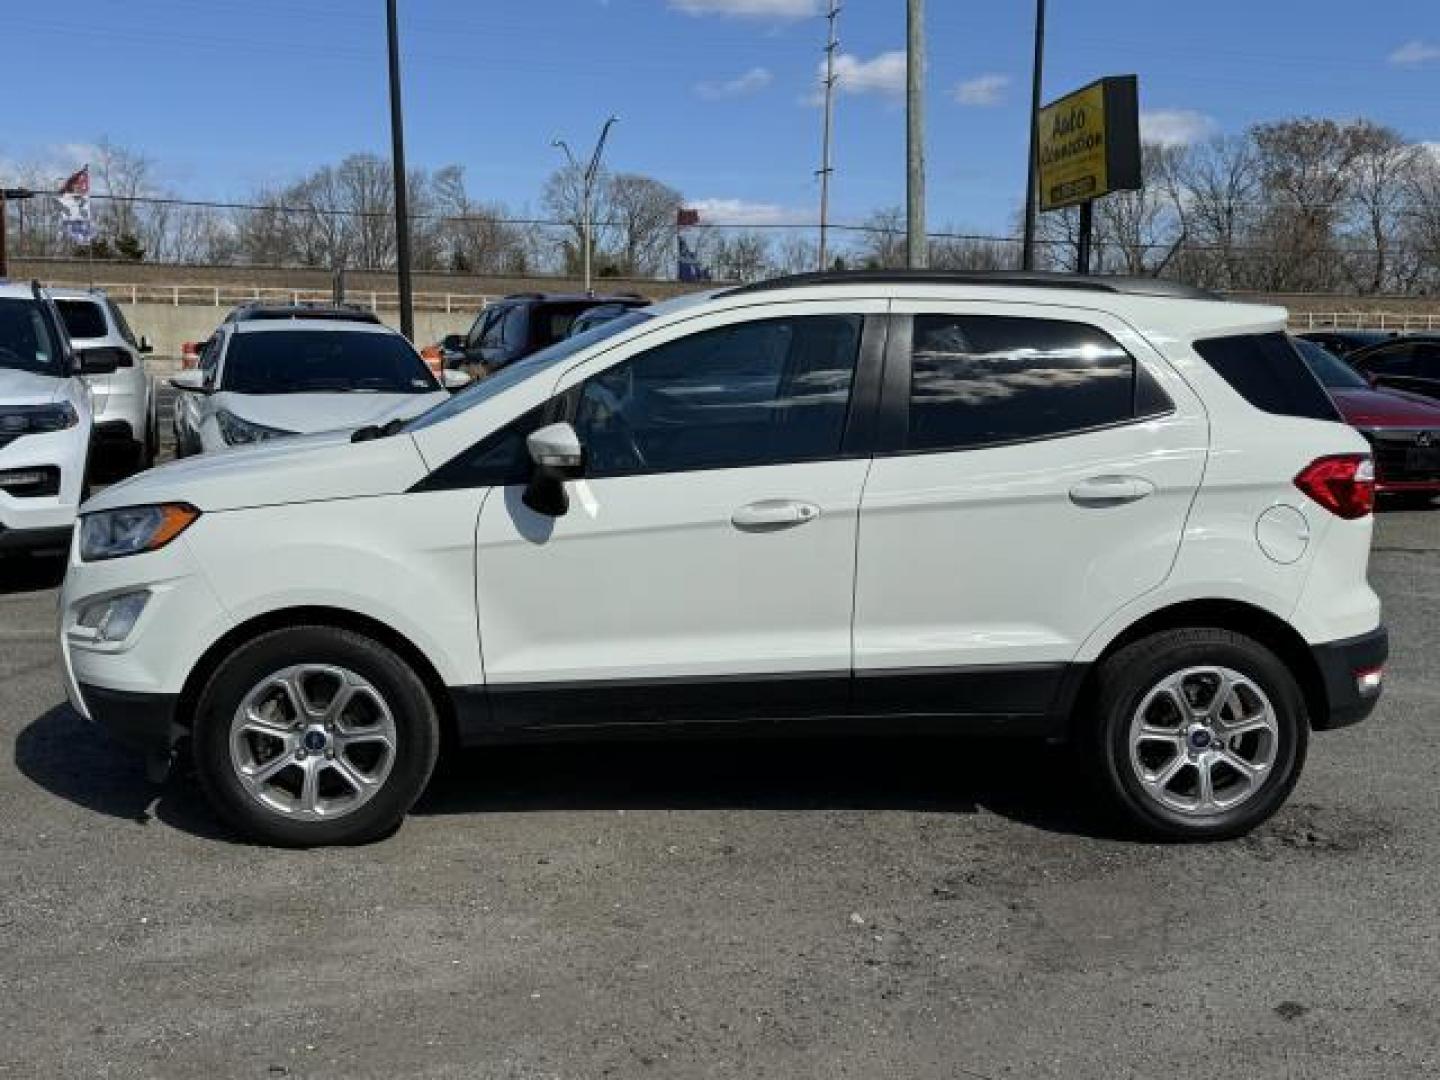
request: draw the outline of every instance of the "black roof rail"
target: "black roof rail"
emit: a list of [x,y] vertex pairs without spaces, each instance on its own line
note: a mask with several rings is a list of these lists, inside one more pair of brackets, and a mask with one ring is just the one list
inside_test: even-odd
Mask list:
[[547,294],[536,291],[527,291],[508,294],[502,298],[506,300],[519,299],[544,299]]
[[810,286],[858,284],[915,284],[1067,289],[1180,299],[1223,300],[1219,294],[1188,284],[1157,278],[1114,275],[1092,275],[1047,271],[965,271],[884,269],[880,270],[831,271],[795,274],[734,287],[717,294],[723,297]]

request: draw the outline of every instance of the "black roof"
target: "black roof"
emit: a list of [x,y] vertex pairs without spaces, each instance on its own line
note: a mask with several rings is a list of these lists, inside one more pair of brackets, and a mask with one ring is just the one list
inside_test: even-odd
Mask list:
[[1178,282],[1163,279],[1114,275],[1084,275],[1062,272],[1034,271],[964,271],[883,269],[876,270],[832,271],[803,273],[735,287],[720,294],[726,296],[811,286],[857,284],[918,284],[1065,289],[1182,299],[1219,300],[1224,299],[1214,292]]
[[370,309],[357,305],[325,303],[278,303],[256,302],[241,305],[233,310],[226,318],[226,322],[299,319],[338,321],[354,321],[377,324],[382,320]]

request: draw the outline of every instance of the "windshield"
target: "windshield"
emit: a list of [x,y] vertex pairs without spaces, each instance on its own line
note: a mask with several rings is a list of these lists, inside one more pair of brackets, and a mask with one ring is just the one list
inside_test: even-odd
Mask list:
[[597,343],[648,320],[652,317],[643,311],[637,310],[566,339],[503,368],[494,374],[467,387],[452,397],[413,419],[403,430],[413,432],[443,421],[485,402],[512,386],[524,381],[533,375]]
[[1368,389],[1368,383],[1345,363],[1320,345],[1304,339],[1294,339],[1294,342],[1311,371],[1326,389]]
[[233,334],[225,357],[221,390],[254,395],[301,393],[361,392],[393,394],[423,394],[438,391],[439,384],[406,340],[395,334],[359,331],[299,329],[291,330],[239,332]]
[[39,303],[31,300],[0,298],[0,368],[20,370],[55,377],[62,376],[63,357]]

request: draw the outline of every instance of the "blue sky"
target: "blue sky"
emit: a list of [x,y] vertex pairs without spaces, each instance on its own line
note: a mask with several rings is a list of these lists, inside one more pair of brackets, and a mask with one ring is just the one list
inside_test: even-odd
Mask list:
[[[607,160],[614,168],[655,174],[724,220],[812,220],[821,113],[811,101],[824,38],[823,0],[400,0],[409,159],[412,165],[462,164],[474,195],[534,212],[543,178],[560,160],[549,144],[557,134],[586,147],[606,114],[621,115]],[[43,6],[8,0],[4,23],[9,108],[0,135],[0,160],[74,164],[102,135],[154,158],[161,182],[187,196],[230,199],[356,150],[388,152],[383,0],[75,0]],[[1288,115],[1367,116],[1418,140],[1440,141],[1440,0],[1211,1],[1199,5],[1160,0],[1050,0],[1046,98],[1106,74],[1137,73],[1149,132],[1180,141]],[[1031,0],[929,0],[930,225],[1007,230],[1022,196],[1032,8]],[[903,0],[845,0],[840,26],[842,89],[837,111],[834,211],[842,221],[903,201]]]

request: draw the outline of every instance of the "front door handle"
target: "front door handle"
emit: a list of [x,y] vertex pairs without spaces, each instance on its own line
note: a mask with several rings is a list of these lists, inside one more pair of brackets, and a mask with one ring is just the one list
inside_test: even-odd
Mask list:
[[797,526],[816,519],[820,516],[820,508],[811,503],[794,500],[772,499],[750,503],[735,510],[731,519],[734,526],[742,530],[765,531]]
[[1079,506],[1100,508],[1123,505],[1141,500],[1155,491],[1155,485],[1149,481],[1139,477],[1118,475],[1104,475],[1084,479],[1071,488],[1069,493],[1071,501]]

